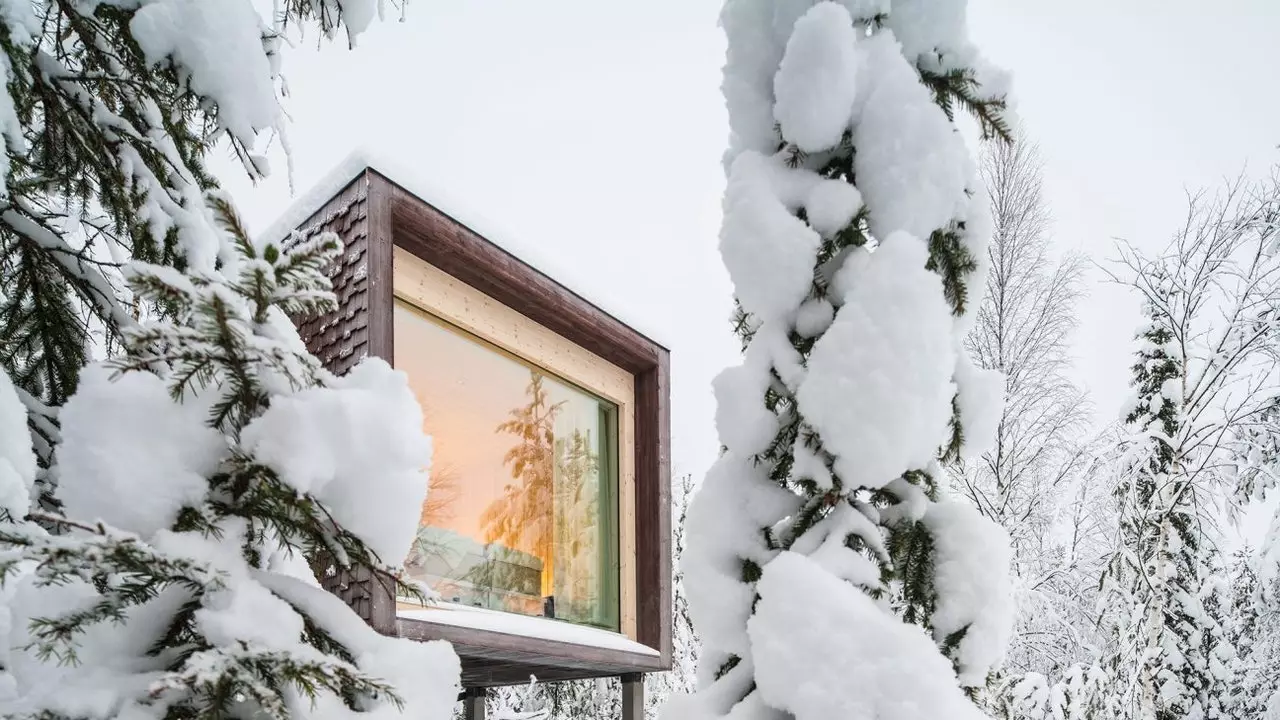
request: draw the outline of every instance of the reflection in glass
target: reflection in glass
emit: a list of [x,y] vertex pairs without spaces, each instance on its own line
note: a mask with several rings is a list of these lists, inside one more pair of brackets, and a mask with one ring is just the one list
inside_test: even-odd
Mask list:
[[422,509],[420,528],[405,564],[410,576],[431,586],[447,601],[618,629],[617,407],[533,367],[468,334],[397,300],[395,311],[395,366],[406,372],[424,410],[426,431],[433,437],[434,453],[428,497]]

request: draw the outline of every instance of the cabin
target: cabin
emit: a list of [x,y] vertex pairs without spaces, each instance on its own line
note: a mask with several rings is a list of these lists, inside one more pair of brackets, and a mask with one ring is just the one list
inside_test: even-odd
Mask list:
[[421,403],[434,450],[428,493],[414,545],[405,549],[406,575],[440,596],[434,602],[396,596],[383,578],[336,575],[322,580],[379,632],[416,640],[450,640],[461,660],[467,715],[481,718],[486,688],[520,683],[618,676],[623,678],[625,717],[643,717],[643,674],[669,669],[672,662],[668,350],[418,195],[383,165],[350,160],[285,219],[276,232],[296,229],[306,238],[331,229],[344,243],[344,255],[328,270],[340,305],[333,314],[297,319],[302,339],[327,368],[341,375],[366,356],[381,357],[405,372]]

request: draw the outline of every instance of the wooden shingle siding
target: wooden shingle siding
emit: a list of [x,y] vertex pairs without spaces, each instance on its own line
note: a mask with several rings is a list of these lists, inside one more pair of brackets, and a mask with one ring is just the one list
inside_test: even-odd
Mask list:
[[366,174],[362,174],[309,219],[300,229],[303,239],[310,239],[325,231],[334,231],[344,245],[343,253],[326,271],[330,278],[340,307],[336,312],[297,321],[299,331],[309,351],[319,359],[329,371],[342,375],[370,353],[369,342],[370,307],[369,298],[370,276],[368,202],[368,184]]

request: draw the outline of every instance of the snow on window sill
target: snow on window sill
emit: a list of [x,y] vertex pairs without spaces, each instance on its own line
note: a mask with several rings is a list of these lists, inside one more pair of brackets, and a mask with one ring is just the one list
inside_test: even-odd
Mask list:
[[659,656],[658,651],[614,632],[547,618],[527,616],[446,602],[437,602],[431,605],[413,609],[399,609],[396,614],[399,618],[494,632],[651,656]]

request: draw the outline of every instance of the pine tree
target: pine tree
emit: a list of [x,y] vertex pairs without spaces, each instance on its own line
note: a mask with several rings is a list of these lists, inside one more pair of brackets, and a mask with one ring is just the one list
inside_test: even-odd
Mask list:
[[[0,76],[7,92],[0,94],[0,133],[6,151],[0,169],[0,301],[0,367],[9,374],[29,411],[41,467],[48,468],[57,439],[57,408],[71,396],[93,346],[111,352],[142,313],[167,311],[165,303],[152,308],[129,294],[119,269],[129,258],[197,273],[212,269],[220,260],[204,195],[219,184],[203,165],[204,154],[221,145],[237,154],[250,178],[262,177],[269,168],[254,144],[261,132],[283,133],[282,113],[274,94],[285,29],[316,24],[327,37],[345,27],[353,39],[376,13],[375,0],[290,0],[280,3],[272,27],[265,26],[249,0],[206,3],[153,0],[125,3],[33,1],[8,3],[0,21]],[[47,499],[51,476],[43,472],[38,479]]]
[[[1224,656],[1229,656],[1229,644],[1210,611],[1219,605],[1216,601],[1206,608],[1203,591],[1211,578],[1213,549],[1203,490],[1190,480],[1180,452],[1185,359],[1181,356],[1172,331],[1156,310],[1158,298],[1147,303],[1148,327],[1139,335],[1143,343],[1133,370],[1137,401],[1125,420],[1132,434],[1115,493],[1120,510],[1120,549],[1110,563],[1105,577],[1104,594],[1117,616],[1113,621],[1117,648],[1109,669],[1117,679],[1126,717],[1166,720],[1191,717],[1223,717],[1219,704],[1226,694]],[[1165,288],[1166,293],[1178,292],[1157,278],[1151,285]]]
[[[162,266],[133,262],[126,274],[139,297],[170,306],[173,320],[137,324],[122,332],[124,354],[88,370],[64,412],[57,498],[65,509],[95,520],[42,512],[0,526],[0,577],[18,586],[11,593],[14,698],[6,717],[268,718],[342,718],[372,711],[443,717],[456,698],[458,661],[446,644],[418,644],[379,636],[338,599],[320,588],[305,560],[323,555],[344,570],[365,570],[407,595],[415,591],[398,583],[394,565],[411,538],[425,484],[420,469],[429,458],[419,410],[405,379],[380,361],[366,361],[344,379],[333,378],[304,350],[288,315],[332,308],[335,301],[321,269],[341,251],[331,232],[290,249],[251,243],[227,202],[213,199],[224,244],[218,271],[183,274]],[[137,454],[155,439],[110,427],[115,414],[136,418],[148,412],[182,449],[175,456]]]
[[1273,581],[1269,592],[1263,592],[1255,567],[1257,556],[1247,547],[1235,553],[1228,577],[1231,590],[1231,609],[1229,614],[1228,637],[1236,652],[1232,665],[1232,682],[1225,709],[1228,717],[1241,720],[1262,720],[1267,717],[1268,701],[1280,688],[1280,611],[1280,582]]
[[926,4],[905,1],[880,14],[857,4],[729,0],[721,14],[729,45],[724,84],[732,132],[720,248],[737,296],[734,325],[743,343],[744,361],[716,378],[717,425],[724,450],[692,501],[686,571],[691,615],[703,643],[699,691],[666,706],[670,718],[750,717],[845,718],[980,717],[967,696],[982,689],[1009,632],[1008,536],[967,506],[939,498],[940,460],[981,449],[998,415],[1001,378],[968,365],[960,348],[983,288],[980,269],[990,228],[981,188],[952,119],[956,107],[972,112],[986,134],[1009,139],[1002,93],[964,35],[962,2],[955,2],[946,22],[933,22]]
[[994,715],[1003,720],[1116,720],[1116,705],[1108,674],[1099,666],[1075,664],[1066,669],[1061,678],[1054,683],[1039,673],[1029,672],[1000,684],[994,693]]

